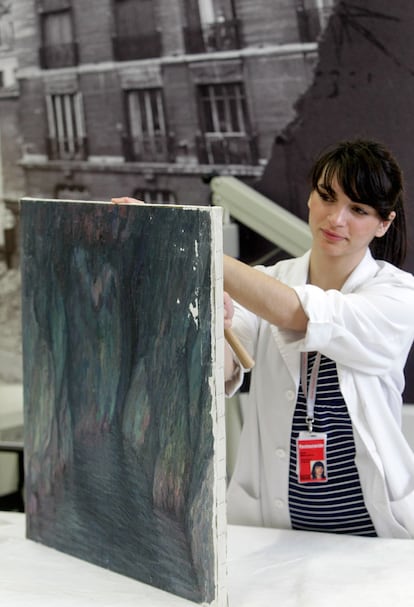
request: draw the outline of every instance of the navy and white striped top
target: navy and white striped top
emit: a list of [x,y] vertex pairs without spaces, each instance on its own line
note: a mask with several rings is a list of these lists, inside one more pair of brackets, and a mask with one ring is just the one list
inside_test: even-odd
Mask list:
[[[362,493],[359,476],[354,460],[355,456],[355,445],[351,420],[344,400],[340,391],[336,363],[322,355],[318,377],[314,415],[313,431],[327,433],[327,448],[326,452],[327,482],[321,483],[299,483],[297,478],[296,463],[296,442],[299,432],[307,430],[306,417],[306,401],[300,384],[297,402],[292,424],[290,458],[289,485],[289,510],[293,529],[370,536],[376,536],[376,531],[365,505]],[[316,353],[308,353],[308,363],[307,378],[308,384]]]

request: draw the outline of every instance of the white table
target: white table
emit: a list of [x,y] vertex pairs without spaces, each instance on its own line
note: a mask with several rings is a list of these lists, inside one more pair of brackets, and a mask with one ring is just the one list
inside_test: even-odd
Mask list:
[[[228,534],[229,607],[410,607],[414,605],[414,582],[412,574],[414,561],[414,540],[400,540],[370,539],[334,535],[229,526]],[[12,607],[195,607],[193,603],[27,540],[24,536],[25,518],[23,514],[0,512],[0,606]]]

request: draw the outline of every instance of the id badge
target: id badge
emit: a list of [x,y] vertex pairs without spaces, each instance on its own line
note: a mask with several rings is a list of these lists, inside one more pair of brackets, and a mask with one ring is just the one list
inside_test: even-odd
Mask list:
[[317,483],[328,482],[327,473],[326,450],[327,436],[325,433],[301,432],[298,437],[296,442],[297,450],[297,474],[299,483]]

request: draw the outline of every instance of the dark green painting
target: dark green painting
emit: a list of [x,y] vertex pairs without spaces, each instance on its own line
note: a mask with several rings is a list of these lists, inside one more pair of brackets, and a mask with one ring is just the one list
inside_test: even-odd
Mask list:
[[194,601],[211,605],[224,605],[225,486],[222,343],[221,208],[164,206],[22,199],[21,206],[23,341],[27,537],[39,542]]

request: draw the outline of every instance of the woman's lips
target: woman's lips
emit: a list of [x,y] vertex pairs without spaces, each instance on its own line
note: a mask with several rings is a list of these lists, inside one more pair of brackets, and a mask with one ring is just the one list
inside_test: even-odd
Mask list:
[[326,239],[333,242],[337,242],[341,241],[345,239],[345,237],[341,235],[331,231],[322,229],[322,233]]

